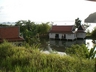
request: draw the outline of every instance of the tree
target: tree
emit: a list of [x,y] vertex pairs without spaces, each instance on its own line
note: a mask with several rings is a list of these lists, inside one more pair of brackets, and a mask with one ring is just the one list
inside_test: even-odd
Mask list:
[[48,32],[50,28],[49,22],[46,23],[36,24],[35,23],[30,21],[31,20],[25,21],[27,20],[21,20],[17,22],[16,22],[15,26],[20,26],[20,31],[24,38],[26,42],[30,44],[31,46],[34,42],[35,43],[39,42],[39,35],[41,35],[41,36],[48,33]]
[[90,36],[91,34],[90,30],[88,29],[86,32],[87,36]]
[[95,40],[96,38],[96,27],[95,27],[91,34],[92,39]]
[[75,25],[77,29],[81,24],[81,21],[78,17],[76,20],[75,18]]

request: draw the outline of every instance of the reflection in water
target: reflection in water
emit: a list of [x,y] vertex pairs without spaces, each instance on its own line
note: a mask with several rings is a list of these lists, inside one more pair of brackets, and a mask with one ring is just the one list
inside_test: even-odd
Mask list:
[[[63,52],[64,52],[66,48],[72,46],[70,45],[81,44],[86,44],[86,45],[88,48],[89,49],[93,47],[93,44],[91,38],[90,40],[86,39],[82,40],[78,40],[70,41],[56,40],[49,40],[50,46],[51,49],[56,51]],[[88,45],[88,43],[89,43],[89,44]]]
[[71,41],[57,40],[48,40],[43,43],[42,46],[44,49],[42,50],[46,50],[51,52],[52,51],[65,52],[65,49],[71,46],[71,45],[80,44],[78,45],[83,44],[84,44],[88,47],[89,51],[92,47],[93,49],[93,46],[92,39],[86,39],[82,40],[77,40]]
[[48,51],[51,52],[52,52],[52,47],[51,49],[50,44],[48,44]]
[[[80,44],[78,45],[83,44],[84,44],[88,47],[89,51],[92,47],[93,49],[94,44],[92,43],[92,39],[87,39],[83,40],[78,40],[70,41],[56,40],[49,40],[48,42],[44,42],[47,44],[47,48],[46,45],[43,44],[44,49],[43,52],[43,53],[47,53],[48,54],[53,53],[61,55],[66,55],[65,50],[66,48],[72,46],[70,45]],[[96,52],[96,47],[95,50]],[[96,55],[95,56],[96,58]]]
[[64,52],[56,51],[52,50],[52,49],[49,43],[48,44],[48,48],[47,46],[48,50],[40,51],[47,54],[53,53],[56,54],[60,54],[58,55],[63,56],[67,54]]

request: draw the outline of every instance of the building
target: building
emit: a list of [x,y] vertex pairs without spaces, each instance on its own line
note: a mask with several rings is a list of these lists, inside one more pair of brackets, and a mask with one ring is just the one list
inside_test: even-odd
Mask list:
[[49,33],[49,38],[52,39],[60,39],[73,40],[77,38],[76,35],[75,26],[73,25],[62,25],[64,26],[53,25]]
[[19,43],[23,41],[24,41],[23,37],[20,36],[20,28],[17,26],[6,26],[2,27],[1,25],[0,30],[0,41],[2,44],[3,40],[7,40],[9,42],[19,42]]
[[61,26],[57,25],[53,25],[50,31],[49,32],[49,38],[52,39],[61,39],[59,40],[63,39],[70,40],[74,40],[78,38],[84,39],[86,36],[86,34],[85,29],[83,25],[80,25],[77,29],[77,31],[74,25],[65,25]]
[[86,34],[85,29],[83,25],[80,25],[77,30],[76,34],[77,38],[82,38],[83,40],[86,36]]

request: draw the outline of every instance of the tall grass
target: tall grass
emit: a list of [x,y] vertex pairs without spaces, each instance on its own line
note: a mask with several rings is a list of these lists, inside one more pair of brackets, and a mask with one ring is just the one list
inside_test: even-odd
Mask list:
[[94,72],[94,62],[95,64],[94,59],[89,60],[87,59],[82,59],[82,61],[75,57],[65,56],[61,56],[57,54],[45,54],[41,52],[40,51],[40,50],[36,48],[37,49],[30,47],[32,48],[18,47],[12,45],[12,44],[5,42],[4,43],[0,45],[0,72]]

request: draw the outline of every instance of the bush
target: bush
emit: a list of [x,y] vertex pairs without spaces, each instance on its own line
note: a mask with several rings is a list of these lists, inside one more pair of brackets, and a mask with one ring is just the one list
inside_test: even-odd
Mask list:
[[78,45],[73,45],[69,48],[66,49],[66,53],[72,56],[74,56],[84,58],[88,58],[89,51],[88,50],[88,49],[84,44],[80,45],[76,44]]
[[4,41],[0,46],[0,60],[2,58],[6,58],[6,57],[11,55],[12,53],[12,49],[10,49],[14,47],[13,46],[12,44],[7,42],[8,41]]
[[[12,46],[10,43],[4,43],[0,45],[0,56],[1,54],[0,58],[1,56],[0,61],[0,71],[3,72],[93,72],[94,70],[94,64],[95,64],[94,60],[90,60],[82,59],[82,61],[78,58],[67,56],[61,56],[57,54],[46,54],[42,53],[36,48],[37,49],[33,48],[17,47]],[[79,50],[79,48],[81,47],[77,46]],[[34,45],[33,47],[35,47]]]

